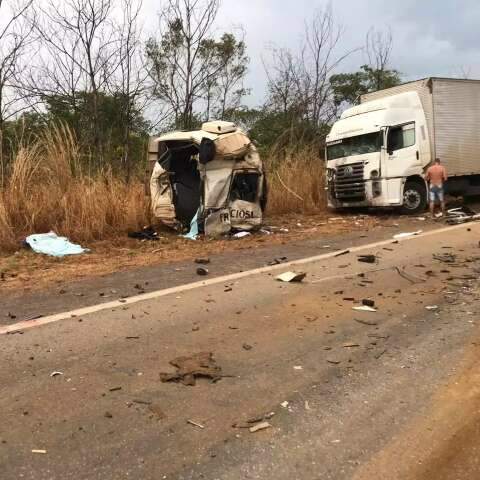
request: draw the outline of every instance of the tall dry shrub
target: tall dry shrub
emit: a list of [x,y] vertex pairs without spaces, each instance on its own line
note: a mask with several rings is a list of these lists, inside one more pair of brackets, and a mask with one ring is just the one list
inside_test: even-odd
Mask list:
[[273,151],[264,159],[267,167],[269,183],[268,213],[273,214],[300,213],[318,213],[326,210],[327,204],[325,187],[326,183],[324,162],[319,156],[317,147],[307,146],[285,154],[281,158]]
[[117,178],[109,170],[91,174],[86,167],[74,135],[66,126],[54,126],[27,145],[19,144],[3,189],[0,193],[0,249],[9,250],[17,247],[19,240],[29,234],[46,232],[53,230],[74,240],[82,242],[113,237],[123,237],[128,229],[136,229],[148,222],[148,209],[145,204],[143,184],[139,181],[129,183]]

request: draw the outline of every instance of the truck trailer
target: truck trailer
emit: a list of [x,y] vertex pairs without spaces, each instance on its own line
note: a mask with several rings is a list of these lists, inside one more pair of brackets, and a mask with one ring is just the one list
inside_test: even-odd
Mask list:
[[335,209],[358,207],[400,207],[404,213],[416,214],[427,208],[428,190],[425,178],[426,170],[437,157],[446,168],[449,178],[445,186],[446,193],[455,196],[468,196],[480,194],[480,80],[471,80],[440,78],[426,78],[360,96],[360,104],[346,110],[332,127],[326,143],[328,205]]

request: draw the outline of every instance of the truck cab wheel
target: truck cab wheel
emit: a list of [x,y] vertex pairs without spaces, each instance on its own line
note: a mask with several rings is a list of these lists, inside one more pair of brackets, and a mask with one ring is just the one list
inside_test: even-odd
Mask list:
[[404,189],[403,200],[403,204],[401,209],[403,214],[412,215],[417,214],[422,212],[426,209],[427,203],[427,194],[425,186],[419,183],[415,182],[407,182]]

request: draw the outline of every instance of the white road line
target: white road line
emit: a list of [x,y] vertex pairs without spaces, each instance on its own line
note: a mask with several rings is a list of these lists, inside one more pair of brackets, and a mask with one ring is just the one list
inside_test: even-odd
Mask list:
[[[22,321],[9,325],[0,327],[0,336],[15,331],[23,330],[94,313],[104,310],[122,307],[144,301],[158,298],[203,287],[240,279],[251,276],[289,268],[336,257],[338,254],[347,250],[351,253],[354,253],[391,244],[395,240],[390,239],[367,244],[296,260],[276,265],[263,267],[213,278],[206,280],[141,294],[123,299],[81,308],[74,310],[43,317],[33,320]],[[460,225],[445,227],[429,231],[397,241],[401,243],[466,228],[471,228],[474,224],[462,224]]]

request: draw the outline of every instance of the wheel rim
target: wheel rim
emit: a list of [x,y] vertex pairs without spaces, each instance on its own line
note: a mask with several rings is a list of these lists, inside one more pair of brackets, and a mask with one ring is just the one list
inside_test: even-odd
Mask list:
[[417,209],[421,205],[421,201],[422,201],[420,193],[416,190],[412,189],[409,189],[404,192],[404,206],[409,210],[413,210]]

